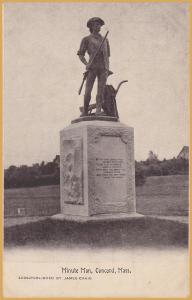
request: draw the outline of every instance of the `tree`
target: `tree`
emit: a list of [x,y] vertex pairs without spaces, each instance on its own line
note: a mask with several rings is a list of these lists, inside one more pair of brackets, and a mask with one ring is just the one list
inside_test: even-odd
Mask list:
[[158,155],[156,155],[153,151],[149,151],[148,157],[147,160],[150,161],[158,161]]

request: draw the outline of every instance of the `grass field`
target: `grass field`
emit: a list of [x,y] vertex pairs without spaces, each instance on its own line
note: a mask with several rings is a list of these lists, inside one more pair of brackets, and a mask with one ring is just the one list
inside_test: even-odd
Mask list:
[[[174,176],[158,176],[148,177],[144,185],[136,188],[136,198],[137,212],[148,215],[152,214],[161,215],[173,215],[182,216],[188,215],[188,176],[184,175],[176,175]],[[5,190],[5,206],[5,217],[11,217],[18,216],[18,208],[24,208],[23,216],[44,216],[59,213],[60,207],[59,192],[59,186],[42,186],[42,187],[11,189]]]
[[5,228],[4,233],[4,243],[5,247],[25,246],[34,248],[39,247],[52,250],[61,248],[66,249],[103,248],[119,248],[124,249],[146,247],[162,249],[188,246],[188,225],[178,222],[174,222],[167,220],[161,220],[154,218],[144,217],[142,218],[129,220],[107,221],[109,222],[103,221],[94,223],[78,223],[71,221],[63,221],[47,219],[32,223],[28,223]]
[[146,182],[142,187],[137,187],[136,191],[137,197],[137,211],[144,214],[171,215],[185,216],[188,215],[188,188],[189,184],[187,175],[177,175],[173,176],[158,176],[148,177]]
[[43,186],[30,188],[8,189],[5,190],[4,199],[4,205],[5,217],[11,217],[18,216],[18,208],[24,208],[25,214],[23,211],[23,216],[33,216],[37,215],[41,216],[48,215],[52,215],[58,213],[60,208],[60,200],[59,202],[60,192],[58,184],[53,186]]
[[13,189],[5,191],[5,211],[10,215],[17,211],[17,206],[25,207],[28,215],[33,215],[34,217],[29,218],[25,216],[21,218],[6,218],[4,234],[5,247],[26,246],[56,248],[73,248],[96,247],[103,248],[110,247],[115,248],[150,247],[154,248],[179,247],[187,247],[188,243],[188,225],[181,222],[176,222],[166,218],[160,219],[148,215],[171,216],[186,216],[188,213],[188,176],[167,176],[165,177],[148,177],[146,183],[141,187],[137,187],[137,211],[147,216],[129,221],[113,221],[107,222],[103,221],[98,223],[81,224],[74,222],[52,220],[45,217],[37,217],[37,215],[51,215],[59,212],[59,186],[50,186],[22,189]]

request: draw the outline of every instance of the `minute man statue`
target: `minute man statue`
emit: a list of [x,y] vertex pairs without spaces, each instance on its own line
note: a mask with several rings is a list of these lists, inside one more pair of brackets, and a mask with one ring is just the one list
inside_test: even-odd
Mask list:
[[[84,111],[83,115],[88,115],[88,109],[91,98],[91,94],[96,77],[98,78],[97,94],[96,99],[96,115],[104,114],[101,111],[103,100],[104,89],[106,84],[107,78],[112,73],[109,69],[109,63],[110,49],[108,40],[106,37],[107,35],[103,38],[99,32],[101,28],[104,24],[104,22],[101,18],[95,17],[88,20],[87,25],[90,31],[90,35],[87,36],[82,39],[79,51],[77,53],[82,63],[86,65],[86,77],[83,78],[86,79],[86,83],[84,99]],[[89,61],[87,62],[85,55],[87,52],[89,56]]]

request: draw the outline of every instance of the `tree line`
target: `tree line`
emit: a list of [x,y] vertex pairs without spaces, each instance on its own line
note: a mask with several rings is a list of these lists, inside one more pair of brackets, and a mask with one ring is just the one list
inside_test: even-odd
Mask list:
[[[59,155],[57,155],[53,161],[45,163],[43,160],[40,164],[33,164],[32,166],[22,165],[18,167],[13,165],[4,171],[4,185],[5,189],[14,188],[29,187],[51,185],[59,185],[60,181]],[[144,184],[148,176],[156,176],[177,175],[181,175],[188,174],[189,170],[189,162],[187,159],[179,158],[165,159],[161,161],[151,150],[149,157],[144,161],[135,161],[135,174],[136,186]]]
[[18,167],[13,165],[4,171],[4,185],[5,189],[11,188],[32,187],[36,186],[55,185],[59,184],[60,180],[60,171],[58,163],[54,161],[46,163],[43,161],[39,164],[33,164],[32,166],[22,165]]
[[181,158],[164,159],[161,161],[157,159],[148,160],[150,159],[148,159],[144,161],[135,162],[135,169],[136,185],[142,185],[146,181],[146,177],[153,176],[157,176],[178,175],[187,175],[189,172],[189,162],[187,159]]

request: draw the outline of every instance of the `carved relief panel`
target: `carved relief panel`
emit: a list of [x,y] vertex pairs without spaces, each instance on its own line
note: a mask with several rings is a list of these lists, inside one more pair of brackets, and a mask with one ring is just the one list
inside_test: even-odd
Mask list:
[[83,163],[82,142],[82,138],[66,140],[62,140],[61,159],[61,176],[60,183],[62,188],[62,192],[64,203],[80,205],[83,204]]

